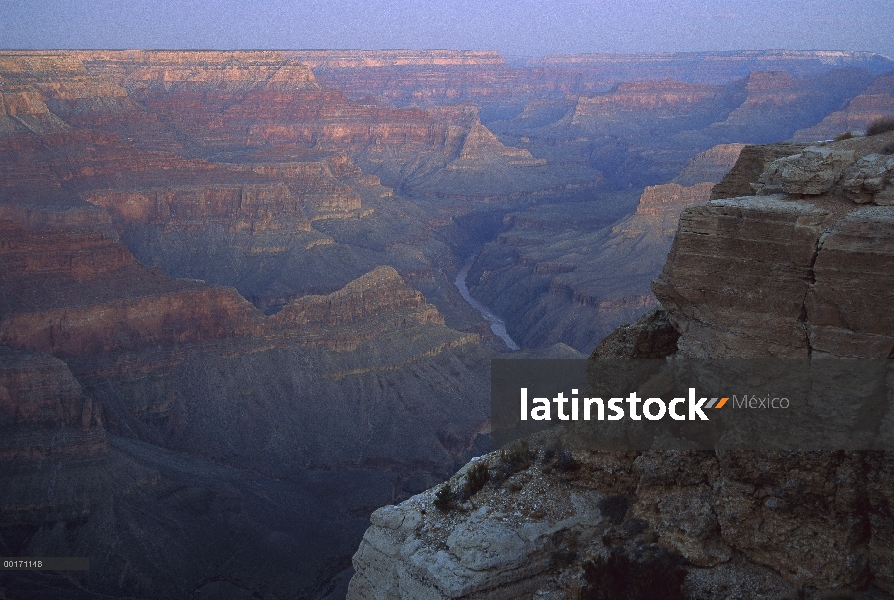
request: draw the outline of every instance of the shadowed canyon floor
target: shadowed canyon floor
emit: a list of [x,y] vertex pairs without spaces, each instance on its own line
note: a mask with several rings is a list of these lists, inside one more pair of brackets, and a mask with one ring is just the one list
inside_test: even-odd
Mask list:
[[[0,555],[90,555],[91,572],[0,574],[0,593],[9,598],[88,598],[337,597],[345,594],[351,560],[374,509],[424,491],[488,448],[489,359],[510,350],[480,309],[466,301],[455,283],[462,272],[469,292],[528,356],[567,357],[589,352],[622,322],[634,320],[657,303],[649,284],[663,267],[682,213],[748,185],[794,145],[779,146],[773,155],[743,144],[823,137],[862,127],[890,110],[890,59],[867,53],[784,52],[558,56],[508,61],[494,52],[336,51],[226,52],[227,51],[0,51]],[[834,345],[841,328],[829,309],[831,292],[817,289],[809,307],[821,315],[811,349]],[[829,250],[866,225],[853,215],[838,222]],[[865,199],[888,193],[857,178],[847,192]],[[725,343],[716,335],[710,341],[684,336],[683,347],[694,349]],[[815,273],[848,267],[822,258]],[[727,327],[702,319],[707,332]],[[680,311],[693,311],[681,290]]]

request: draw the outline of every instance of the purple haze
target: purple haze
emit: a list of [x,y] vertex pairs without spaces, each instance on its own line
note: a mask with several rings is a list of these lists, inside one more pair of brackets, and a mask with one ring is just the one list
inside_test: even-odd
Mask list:
[[786,49],[868,50],[890,55],[894,52],[894,23],[891,0],[556,0],[549,2],[530,0],[466,0],[442,2],[415,0],[265,0],[170,0],[149,2],[140,0],[68,0],[20,1],[0,0],[0,48],[211,48],[215,49],[316,48],[490,49],[510,55],[540,55],[552,53],[693,51],[700,50]]

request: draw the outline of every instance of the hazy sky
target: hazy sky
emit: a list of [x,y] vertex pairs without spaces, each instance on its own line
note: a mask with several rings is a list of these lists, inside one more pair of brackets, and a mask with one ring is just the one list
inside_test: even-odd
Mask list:
[[495,1],[349,0],[155,0],[46,0],[21,2],[0,0],[0,48],[203,48],[226,49],[273,48],[290,49],[313,48],[404,48],[491,49],[514,55],[539,55],[551,53],[762,49],[804,49],[871,50],[894,56],[894,0],[499,0]]

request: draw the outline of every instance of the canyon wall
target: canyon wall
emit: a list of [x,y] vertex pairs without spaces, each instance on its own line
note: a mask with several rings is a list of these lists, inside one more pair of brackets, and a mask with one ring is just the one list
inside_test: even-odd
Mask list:
[[[453,283],[470,259],[469,286],[474,294],[502,317],[528,355],[565,356],[592,349],[611,329],[656,305],[648,284],[666,258],[678,217],[688,204],[705,204],[711,185],[733,164],[742,144],[767,135],[766,118],[778,118],[774,140],[821,122],[832,111],[884,93],[886,60],[872,54],[750,53],[505,60],[496,53],[441,51],[0,51],[0,507],[0,554],[89,555],[97,567],[86,575],[0,575],[0,595],[29,586],[59,598],[81,593],[134,597],[335,596],[347,586],[349,562],[374,507],[399,501],[434,485],[488,446],[488,363],[508,348]],[[876,208],[838,220],[813,268],[818,284],[807,293],[811,352],[840,348],[844,325],[867,328],[860,342],[881,348],[888,340],[858,318],[862,306],[836,296],[859,285],[827,286],[821,273],[858,271],[848,253],[886,197],[885,162],[860,156],[843,192]],[[724,189],[750,188],[782,151],[738,163]],[[769,190],[789,185],[781,175],[758,184]],[[709,344],[684,335],[683,348]]]
[[883,150],[893,137],[889,133],[800,149],[800,154],[774,159],[753,186],[762,195],[714,200],[705,206],[685,210],[668,261],[653,288],[680,333],[680,354],[696,357],[756,356],[888,358],[894,347],[893,327],[883,307],[888,304],[888,233],[891,171],[894,161]]
[[[357,542],[372,508],[433,484],[473,452],[487,423],[483,399],[468,390],[487,390],[487,356],[475,335],[448,329],[439,313],[389,267],[378,268],[332,295],[296,298],[275,316],[267,317],[233,290],[193,280],[174,280],[136,263],[125,247],[97,233],[36,231],[4,222],[2,245],[4,256],[0,308],[0,427],[4,432],[0,457],[0,548],[9,555],[89,555],[94,569],[76,581],[36,576],[34,583],[62,597],[85,585],[96,593],[182,597],[205,585],[234,592],[263,586],[280,594],[314,595],[344,568],[344,557]],[[202,573],[223,572],[235,555],[246,565],[225,582],[209,584]],[[3,575],[0,586],[11,593],[31,584],[19,575]],[[305,556],[302,570],[286,569],[286,557]],[[150,533],[152,550],[135,540],[136,530]],[[163,579],[157,573],[175,555],[182,557]]]
[[[690,450],[685,439],[661,439],[649,451],[583,451],[560,432],[531,436],[471,461],[442,486],[376,511],[354,560],[348,598],[730,598],[887,598],[894,593],[891,500],[892,458],[890,451]],[[602,358],[768,358],[891,358],[894,328],[888,313],[894,264],[890,257],[890,189],[894,182],[894,159],[885,152],[894,137],[890,133],[797,149],[797,154],[779,156],[780,146],[746,147],[734,170],[736,187],[763,153],[770,163],[750,181],[758,195],[716,199],[684,208],[670,254],[652,289],[663,305],[613,333],[592,355],[594,373]],[[872,419],[890,420],[889,413]]]

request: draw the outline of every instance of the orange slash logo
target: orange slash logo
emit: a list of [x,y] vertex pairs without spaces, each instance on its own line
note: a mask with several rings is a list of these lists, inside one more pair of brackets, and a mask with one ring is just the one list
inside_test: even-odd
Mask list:
[[712,408],[719,409],[725,405],[729,399],[727,396],[722,398],[712,398],[710,404],[709,402],[708,408]]

